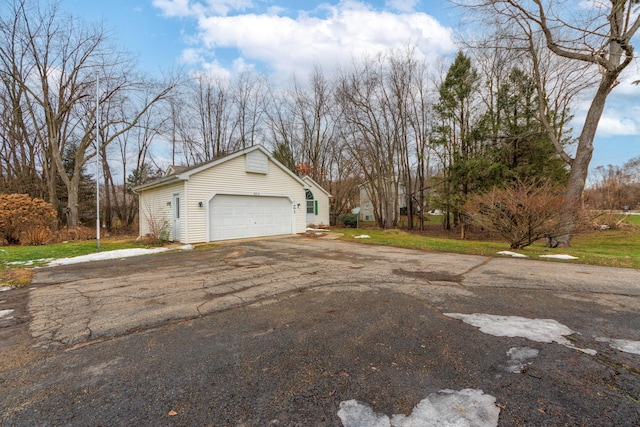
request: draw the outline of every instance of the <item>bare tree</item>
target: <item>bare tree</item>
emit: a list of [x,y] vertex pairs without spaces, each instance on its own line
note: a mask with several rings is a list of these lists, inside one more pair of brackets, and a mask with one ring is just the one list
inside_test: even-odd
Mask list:
[[[137,91],[146,85],[133,76],[130,59],[108,44],[108,37],[102,28],[89,26],[74,18],[60,13],[57,3],[47,7],[27,0],[18,0],[12,4],[12,38],[18,41],[16,49],[0,51],[3,63],[22,64],[22,68],[14,67],[8,70],[6,77],[13,80],[24,93],[22,105],[30,123],[34,124],[31,136],[38,143],[43,154],[43,169],[46,173],[49,201],[57,207],[56,179],[61,179],[66,190],[69,225],[74,226],[78,225],[78,191],[84,167],[88,161],[119,135],[131,129],[150,106],[167,95],[172,87],[163,87],[139,105],[125,117],[110,114],[111,104],[127,103],[136,98],[140,101]],[[103,87],[100,94],[100,106],[105,112],[106,121],[98,124],[96,129],[95,112],[96,76],[99,72],[103,77]],[[97,129],[102,135],[102,147],[95,147]],[[74,158],[66,161],[69,154]]]
[[335,139],[338,113],[333,95],[333,86],[320,67],[315,66],[310,75],[308,88],[304,87],[294,80],[292,111],[291,111],[297,132],[295,137],[302,155],[301,162],[308,162],[311,168],[311,178],[323,186],[329,173],[332,152],[336,145]]
[[640,205],[640,157],[635,157],[626,162],[623,166],[610,165],[597,167],[593,173],[592,183],[585,193],[586,204],[593,209],[617,210],[615,211],[634,209]]
[[268,98],[268,82],[265,76],[249,70],[241,72],[231,88],[231,92],[235,113],[233,129],[234,133],[234,141],[237,149],[248,147],[260,142],[262,131],[261,127],[267,105]]
[[[582,68],[586,65],[597,72],[597,87],[593,93],[574,155],[570,157],[556,144],[559,152],[570,163],[571,171],[565,195],[566,209],[558,229],[548,240],[549,246],[570,246],[572,234],[577,225],[580,202],[588,174],[588,168],[592,157],[595,134],[608,96],[618,83],[619,76],[634,58],[633,37],[640,27],[640,17],[637,0],[601,0],[579,4],[575,1],[541,0],[470,0],[462,4],[487,15],[494,22],[497,17],[516,25],[522,38],[533,50],[536,37],[540,36],[549,52],[558,57],[566,59],[573,68]],[[532,59],[539,78],[544,75],[544,70],[535,63],[539,56],[533,55]],[[548,126],[548,133],[553,142],[553,126]]]
[[340,75],[337,91],[337,98],[342,110],[343,126],[342,134],[353,157],[359,164],[363,175],[366,181],[363,185],[373,205],[374,217],[379,227],[392,228],[397,221],[398,201],[398,175],[397,162],[402,130],[399,126],[399,111],[388,83],[387,58],[383,55],[378,55],[375,59],[364,59],[360,64],[354,63],[351,70],[344,72]]

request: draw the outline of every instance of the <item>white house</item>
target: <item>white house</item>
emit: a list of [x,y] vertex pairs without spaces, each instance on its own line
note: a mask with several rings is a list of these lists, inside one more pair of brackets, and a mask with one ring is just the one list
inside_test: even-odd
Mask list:
[[[376,202],[372,198],[370,193],[374,191],[369,183],[365,182],[364,184],[359,185],[360,211],[360,221],[374,221],[375,217],[374,212],[375,208],[374,203]],[[394,216],[398,219],[403,209],[406,210],[406,195],[404,183],[397,183],[397,196],[396,198],[395,190],[392,195],[396,211]],[[394,191],[396,187],[394,186]]]
[[[167,176],[134,188],[139,197],[140,235],[154,234],[159,236],[163,234],[166,239],[186,243],[197,243],[240,238],[301,233],[305,232],[307,223],[307,190],[313,192],[314,200],[322,193],[282,165],[263,146],[255,145],[219,159],[189,168],[171,167]],[[325,209],[319,198],[317,218],[329,218],[328,201]]]
[[324,225],[328,226],[330,223],[330,210],[329,199],[333,196],[309,176],[305,176],[301,178],[308,186],[306,193],[306,219],[307,225],[312,225],[319,226]]

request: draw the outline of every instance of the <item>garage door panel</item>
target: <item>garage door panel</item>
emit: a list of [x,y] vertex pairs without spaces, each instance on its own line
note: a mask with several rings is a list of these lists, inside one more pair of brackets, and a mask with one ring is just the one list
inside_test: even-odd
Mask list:
[[291,234],[293,229],[293,218],[290,200],[286,197],[248,196],[232,195],[218,195],[210,200],[209,218],[210,240],[218,240],[286,234]]

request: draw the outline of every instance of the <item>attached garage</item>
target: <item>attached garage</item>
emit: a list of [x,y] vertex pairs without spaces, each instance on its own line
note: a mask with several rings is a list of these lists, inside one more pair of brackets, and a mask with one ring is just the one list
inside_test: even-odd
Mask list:
[[210,226],[209,241],[288,234],[295,234],[295,215],[292,208],[292,200],[285,196],[265,196],[216,194],[209,202],[209,222]]
[[140,235],[153,234],[164,239],[186,243],[197,243],[242,238],[293,234],[305,232],[307,223],[307,191],[310,185],[274,159],[264,147],[256,145],[216,160],[192,167],[171,167],[165,177],[134,188],[139,197]]

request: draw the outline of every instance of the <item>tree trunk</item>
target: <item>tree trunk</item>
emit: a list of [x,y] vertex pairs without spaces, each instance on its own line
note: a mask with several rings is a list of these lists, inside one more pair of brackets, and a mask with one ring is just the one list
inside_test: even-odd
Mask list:
[[78,203],[78,192],[77,185],[74,190],[73,186],[68,186],[68,203],[67,207],[68,217],[68,227],[77,227],[79,222]]
[[593,154],[593,143],[599,122],[604,109],[607,97],[615,83],[618,73],[609,73],[604,75],[588,111],[583,128],[578,140],[578,146],[576,152],[576,156],[571,165],[571,171],[565,194],[565,208],[561,215],[560,226],[555,234],[547,237],[547,246],[552,248],[561,247],[570,247],[572,236],[577,226],[581,208],[582,195],[588,174],[588,168]]

